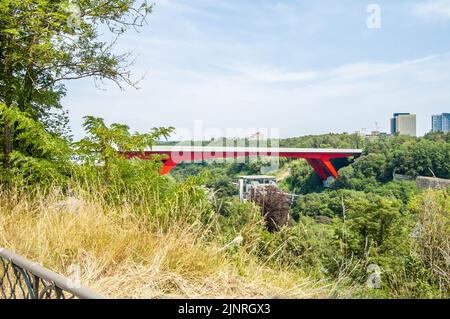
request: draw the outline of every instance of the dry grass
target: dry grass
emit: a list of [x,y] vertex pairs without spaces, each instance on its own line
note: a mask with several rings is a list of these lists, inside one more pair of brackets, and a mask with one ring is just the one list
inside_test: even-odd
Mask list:
[[411,205],[418,217],[417,233],[415,237],[414,244],[415,250],[425,265],[430,269],[434,276],[438,279],[440,290],[450,293],[450,200],[448,190],[443,190],[428,190],[420,196],[417,196]]
[[78,274],[83,285],[109,297],[122,298],[268,298],[276,297],[291,298],[322,298],[330,296],[332,289],[323,282],[306,278],[302,275],[288,269],[277,269],[263,264],[245,253],[241,253],[230,256],[225,252],[218,252],[221,246],[213,241],[205,241],[201,229],[176,220],[169,228],[162,231],[157,222],[136,214],[129,204],[111,210],[100,200],[84,200],[77,202],[75,209],[69,205],[61,205],[59,194],[17,198],[0,194],[0,247],[4,247],[39,263],[52,270],[72,278]]

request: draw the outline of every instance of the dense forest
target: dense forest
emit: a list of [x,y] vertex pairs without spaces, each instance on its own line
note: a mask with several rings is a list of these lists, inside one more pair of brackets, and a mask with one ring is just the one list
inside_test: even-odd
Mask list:
[[[348,269],[350,277],[359,282],[367,277],[367,266],[376,265],[383,269],[383,289],[372,291],[377,296],[427,297],[448,295],[448,266],[445,261],[449,253],[448,239],[450,203],[447,190],[426,191],[419,189],[413,180],[394,181],[394,174],[406,175],[413,179],[418,176],[438,177],[448,179],[450,170],[450,153],[449,134],[431,133],[421,138],[397,136],[362,137],[355,134],[331,134],[291,138],[279,141],[282,147],[319,148],[363,148],[363,155],[355,159],[335,162],[341,176],[325,188],[322,181],[304,160],[281,160],[279,169],[270,173],[276,176],[282,176],[278,184],[286,193],[298,195],[292,205],[292,216],[294,223],[278,232],[269,234],[271,244],[264,247],[264,254],[273,254],[276,261],[336,278],[342,275],[342,268]],[[236,200],[237,188],[235,183],[239,175],[260,174],[263,163],[247,162],[249,163],[222,164],[182,165],[174,170],[175,179],[182,180],[188,176],[203,176],[205,185],[215,191],[220,213],[229,218],[245,220],[241,210],[236,211]],[[440,230],[443,237],[438,249],[441,253],[440,265],[434,271],[416,249],[423,244],[417,241],[423,228],[424,219],[432,223]]]
[[114,54],[114,44],[102,40],[99,28],[117,37],[143,26],[153,6],[135,1],[109,1],[100,7],[90,1],[80,2],[83,19],[71,24],[65,23],[74,14],[66,9],[67,1],[6,0],[0,2],[0,125],[1,129],[0,208],[0,245],[65,275],[73,265],[78,265],[82,283],[110,297],[247,297],[450,298],[450,203],[448,189],[422,190],[412,181],[393,181],[394,174],[450,178],[450,134],[429,134],[420,138],[397,136],[365,137],[349,134],[332,134],[291,138],[279,141],[282,147],[330,147],[363,148],[363,155],[356,159],[335,163],[341,176],[326,188],[304,160],[282,160],[278,169],[268,173],[280,176],[279,186],[285,193],[297,195],[287,208],[292,218],[284,227],[269,227],[263,206],[256,201],[240,202],[237,196],[236,177],[243,174],[259,174],[266,164],[262,162],[220,164],[180,165],[168,176],[160,176],[161,157],[144,160],[126,158],[123,154],[129,151],[141,152],[165,140],[175,130],[171,127],[149,128],[148,133],[133,133],[128,126],[120,123],[107,124],[102,118],[90,116],[84,118],[85,137],[75,142],[70,135],[67,113],[61,102],[66,92],[66,82],[87,77],[116,82],[119,86],[136,84],[129,71],[129,54]]

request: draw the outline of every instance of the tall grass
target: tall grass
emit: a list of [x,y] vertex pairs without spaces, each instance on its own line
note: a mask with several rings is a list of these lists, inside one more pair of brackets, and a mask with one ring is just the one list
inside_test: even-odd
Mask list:
[[196,205],[192,204],[192,191],[185,187],[176,191],[170,201],[158,196],[135,198],[131,203],[125,195],[118,203],[110,204],[101,190],[75,191],[77,197],[67,197],[58,190],[25,192],[18,190],[0,193],[0,245],[43,265],[52,270],[76,280],[95,291],[109,297],[120,298],[170,298],[174,297],[191,298],[256,298],[284,297],[289,298],[320,298],[333,296],[333,288],[325,282],[314,280],[293,269],[262,262],[243,249],[231,254],[227,249],[223,249],[223,239],[214,235],[215,215],[206,202],[196,200]]

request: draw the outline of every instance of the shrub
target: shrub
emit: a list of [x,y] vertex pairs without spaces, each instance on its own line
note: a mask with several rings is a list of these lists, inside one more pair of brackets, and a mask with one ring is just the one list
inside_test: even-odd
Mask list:
[[431,282],[437,285],[442,293],[449,296],[450,292],[450,202],[448,190],[443,189],[441,190],[429,190],[413,198],[409,205],[410,210],[415,216],[417,220],[416,228],[413,234],[413,251],[417,256],[423,268],[429,269],[432,275]]
[[273,232],[278,230],[282,227],[288,225],[291,221],[291,197],[274,186],[267,186],[263,188],[252,189],[251,200],[260,206],[269,231]]

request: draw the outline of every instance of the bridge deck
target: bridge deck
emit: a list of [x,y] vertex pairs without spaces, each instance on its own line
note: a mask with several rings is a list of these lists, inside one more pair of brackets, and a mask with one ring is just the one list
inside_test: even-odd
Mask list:
[[285,148],[273,147],[275,148],[267,147],[227,147],[205,146],[154,146],[150,149],[146,150],[146,152],[154,153],[169,152],[201,152],[205,153],[210,152],[223,152],[230,153],[234,152],[239,153],[262,153],[269,152],[274,153],[297,154],[305,153],[322,154],[347,154],[358,155],[362,154],[362,149],[346,149],[324,148]]
[[234,158],[242,157],[259,156],[296,158],[305,158],[318,175],[324,180],[331,176],[337,178],[338,174],[330,160],[337,158],[356,157],[362,154],[362,150],[358,149],[330,149],[308,148],[248,147],[226,147],[204,146],[177,146],[155,146],[141,154],[136,152],[131,152],[126,155],[130,158],[135,157],[139,157],[143,159],[149,158],[153,155],[158,154],[163,154],[167,156],[164,162],[161,174],[165,174],[169,172],[178,164],[184,162],[193,162],[198,163],[204,160],[211,159]]

